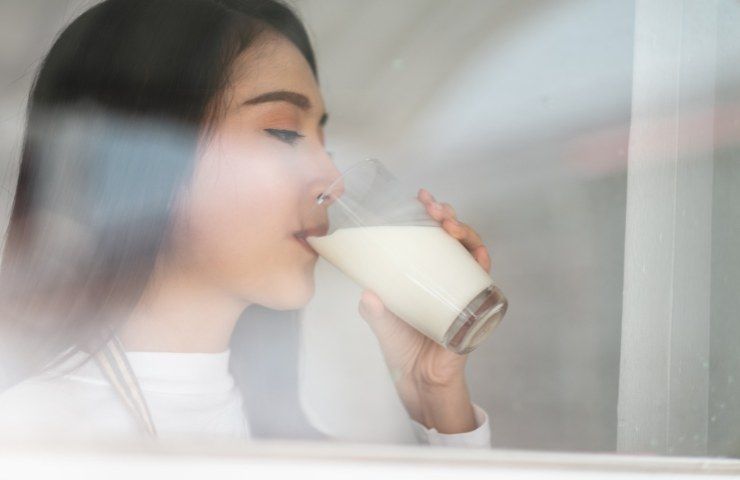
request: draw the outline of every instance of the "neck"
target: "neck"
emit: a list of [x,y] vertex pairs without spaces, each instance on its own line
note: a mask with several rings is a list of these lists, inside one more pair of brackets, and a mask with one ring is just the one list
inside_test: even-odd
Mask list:
[[139,302],[117,333],[125,349],[131,351],[190,352],[215,353],[222,352],[229,348],[229,341],[239,317],[249,304],[195,275],[155,268],[155,271]]

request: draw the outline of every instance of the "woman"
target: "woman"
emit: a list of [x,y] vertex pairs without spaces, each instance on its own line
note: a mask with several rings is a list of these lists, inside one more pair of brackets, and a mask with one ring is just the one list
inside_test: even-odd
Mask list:
[[[3,431],[88,434],[215,435],[249,438],[249,429],[241,411],[241,397],[228,370],[229,341],[239,316],[251,304],[279,311],[301,309],[314,293],[313,270],[318,256],[300,237],[308,231],[326,228],[326,212],[313,201],[339,174],[324,148],[323,127],[327,117],[319,88],[313,52],[302,24],[288,8],[273,0],[107,0],[84,13],[59,36],[43,63],[31,93],[20,171],[3,263],[3,337],[14,384],[0,396]],[[392,315],[372,291],[364,291],[358,308],[377,336],[400,397],[421,441],[434,444],[488,446],[489,429],[486,414],[470,401],[464,375],[465,358],[445,350]],[[456,221],[454,210],[422,189],[418,198],[449,233],[459,239],[488,271],[491,261],[475,230]]]

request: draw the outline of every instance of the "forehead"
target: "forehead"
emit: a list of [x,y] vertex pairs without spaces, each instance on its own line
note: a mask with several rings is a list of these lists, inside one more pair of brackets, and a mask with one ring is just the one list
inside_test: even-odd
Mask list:
[[323,111],[323,100],[315,77],[307,61],[298,49],[291,42],[281,35],[273,33],[265,33],[251,46],[237,57],[233,65],[229,86],[237,96],[254,95],[272,91],[281,90],[291,91],[305,95],[315,107]]

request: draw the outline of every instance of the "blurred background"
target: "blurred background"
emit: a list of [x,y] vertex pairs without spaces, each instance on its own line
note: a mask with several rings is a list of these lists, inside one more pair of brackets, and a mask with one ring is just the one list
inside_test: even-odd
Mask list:
[[[509,298],[510,312],[490,338],[470,356],[467,372],[473,400],[490,414],[494,447],[546,450],[613,451],[617,448],[628,160],[632,106],[636,6],[634,1],[422,0],[294,0],[290,2],[306,22],[318,57],[320,81],[330,116],[327,132],[328,143],[340,168],[369,156],[379,158],[404,181],[428,188],[438,199],[454,206],[460,219],[474,227],[489,247],[493,261],[492,278]],[[317,267],[317,295],[301,315],[300,330],[294,337],[297,350],[280,361],[294,368],[298,407],[315,429],[342,440],[408,442],[410,433],[371,334],[356,310],[360,290],[322,260]],[[725,142],[715,166],[712,308],[712,393],[708,416],[717,427],[709,430],[709,454],[736,455],[740,416],[733,373],[740,366],[733,345],[739,337],[736,293],[740,280],[737,258],[739,174],[734,140]],[[35,71],[59,29],[95,2],[79,0],[4,0],[0,6],[0,213],[5,224],[14,186],[26,97]],[[718,41],[716,68],[708,72],[718,100],[731,107],[738,97],[740,37],[735,28],[740,17],[737,2],[720,1],[715,30],[706,32]],[[721,121],[731,133],[740,116],[730,107]],[[262,325],[263,332],[279,335],[274,326]]]
[[[579,450],[611,450],[615,449],[625,205],[626,155],[629,130],[634,12],[633,2],[423,1],[346,2],[317,0],[297,3],[316,41],[322,86],[331,116],[328,129],[329,146],[338,162],[352,162],[371,155],[381,159],[404,181],[426,187],[440,200],[454,205],[459,217],[479,231],[492,255],[492,276],[511,302],[506,318],[490,338],[469,357],[468,373],[473,399],[490,413],[495,447]],[[307,335],[318,342],[324,329],[341,327],[343,345],[321,344],[344,366],[327,380],[317,372],[332,364],[328,358],[307,372],[307,378],[322,379],[323,390],[352,384],[352,402],[346,404],[330,398],[319,410],[330,427],[348,436],[360,427],[352,423],[351,405],[362,402],[364,412],[375,412],[374,429],[384,425],[382,419],[394,411],[386,400],[390,387],[358,390],[369,377],[381,384],[382,368],[372,369],[362,358],[375,358],[363,338],[373,339],[339,322],[365,327],[355,308],[360,294],[331,269],[319,267],[319,292],[306,313]],[[305,387],[306,395],[318,406],[320,393]],[[363,381],[352,381],[362,371]],[[340,421],[330,421],[346,410]]]

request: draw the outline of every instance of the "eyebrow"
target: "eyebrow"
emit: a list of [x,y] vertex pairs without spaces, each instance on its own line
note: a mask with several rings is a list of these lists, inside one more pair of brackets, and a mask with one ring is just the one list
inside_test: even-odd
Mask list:
[[[280,90],[264,93],[243,102],[243,105],[254,105],[271,102],[286,102],[294,105],[304,111],[309,111],[312,107],[312,102],[304,95],[296,92]],[[318,124],[323,127],[328,120],[328,114],[324,112]]]

